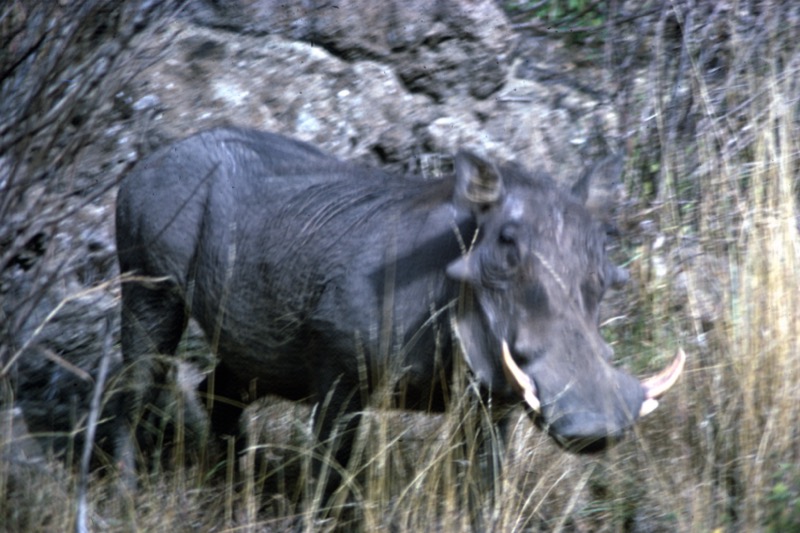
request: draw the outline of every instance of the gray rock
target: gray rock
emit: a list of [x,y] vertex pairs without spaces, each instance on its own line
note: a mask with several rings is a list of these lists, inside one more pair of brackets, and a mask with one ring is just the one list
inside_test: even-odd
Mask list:
[[392,67],[409,90],[426,94],[440,101],[455,94],[467,94],[480,99],[488,97],[499,89],[507,73],[511,30],[504,14],[492,0],[455,1],[395,0],[376,2],[369,0],[340,0],[335,5],[323,0],[288,3],[276,0],[237,0],[221,3],[208,0],[198,0],[190,4],[190,17],[201,25],[259,34],[276,34],[321,46],[333,54],[348,61],[379,60]]

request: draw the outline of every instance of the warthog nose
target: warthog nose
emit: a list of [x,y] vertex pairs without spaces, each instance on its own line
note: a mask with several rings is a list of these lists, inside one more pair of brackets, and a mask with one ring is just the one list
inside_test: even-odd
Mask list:
[[611,426],[607,418],[588,414],[564,417],[550,424],[547,428],[550,435],[564,448],[574,453],[595,453],[603,450],[624,438],[628,425],[621,426],[619,425]]

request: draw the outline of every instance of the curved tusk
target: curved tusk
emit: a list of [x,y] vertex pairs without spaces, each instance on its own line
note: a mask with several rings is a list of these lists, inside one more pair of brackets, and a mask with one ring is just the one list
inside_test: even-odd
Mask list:
[[502,355],[503,367],[506,378],[510,383],[516,392],[522,396],[530,408],[535,412],[540,412],[541,406],[536,394],[536,388],[531,378],[520,369],[511,356],[509,347],[506,341],[502,340]]
[[676,383],[682,372],[686,361],[686,356],[683,350],[679,348],[671,364],[659,373],[642,381],[641,384],[645,392],[646,399],[656,399],[665,393]]
[[644,417],[651,413],[657,408],[659,404],[658,400],[650,398],[645,399],[640,408],[639,417]]

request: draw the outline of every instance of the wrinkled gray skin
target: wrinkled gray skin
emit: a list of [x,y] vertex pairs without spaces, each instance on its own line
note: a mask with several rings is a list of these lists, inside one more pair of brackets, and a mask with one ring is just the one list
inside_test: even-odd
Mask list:
[[[398,406],[441,411],[455,355],[453,326],[472,372],[495,402],[513,404],[522,401],[507,381],[501,365],[501,342],[505,339],[518,366],[533,379],[542,407],[536,419],[560,443],[574,449],[597,449],[619,437],[636,420],[645,395],[638,380],[610,365],[611,350],[597,331],[598,306],[608,285],[621,278],[619,270],[608,261],[604,248],[605,232],[584,207],[581,191],[563,191],[549,178],[510,165],[499,167],[465,151],[456,156],[454,174],[439,180],[393,177],[334,159],[308,145],[274,134],[230,128],[206,131],[164,149],[142,161],[120,186],[117,207],[117,242],[121,271],[170,279],[166,282],[122,284],[122,347],[126,364],[136,363],[152,353],[173,354],[190,315],[198,321],[219,358],[214,393],[239,398],[244,390],[319,403],[315,421],[323,443],[330,435],[340,414],[353,414],[343,428],[353,430],[367,393],[381,379],[395,379]],[[133,411],[143,402],[142,388],[162,378],[156,365],[146,365],[136,377],[139,393],[123,402]],[[123,428],[119,455],[124,466],[130,461],[131,442]],[[217,427],[236,420],[229,408],[217,403]],[[343,434],[337,459],[347,461],[349,433]]]

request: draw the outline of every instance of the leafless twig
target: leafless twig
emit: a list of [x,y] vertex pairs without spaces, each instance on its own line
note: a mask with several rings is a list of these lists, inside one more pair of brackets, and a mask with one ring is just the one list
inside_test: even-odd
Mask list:
[[91,401],[83,452],[81,459],[79,477],[77,488],[76,517],[75,533],[89,533],[88,522],[87,494],[89,478],[89,469],[96,430],[101,408],[101,400],[105,387],[105,382],[108,374],[109,364],[112,352],[111,347],[112,330],[110,320],[106,318],[103,346],[103,352]]

